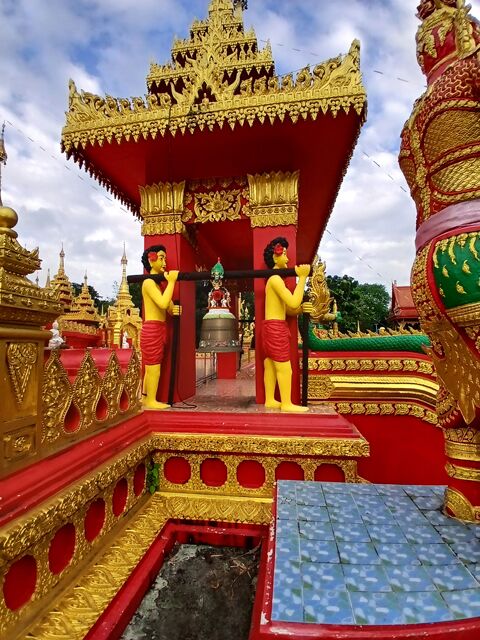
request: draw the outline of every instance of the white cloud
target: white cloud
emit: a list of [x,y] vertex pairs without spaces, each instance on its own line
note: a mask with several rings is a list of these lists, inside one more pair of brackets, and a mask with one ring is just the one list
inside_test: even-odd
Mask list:
[[[68,80],[71,76],[79,87],[95,93],[129,96],[145,93],[145,79],[150,61],[168,62],[173,36],[186,37],[194,17],[205,18],[209,0],[51,0],[47,3],[24,0],[2,0],[0,14],[0,117],[14,124],[7,127],[6,140],[9,162],[3,173],[3,200],[18,211],[20,219],[17,229],[20,241],[29,247],[39,245],[46,277],[46,267],[55,273],[62,241],[65,247],[67,272],[72,280],[79,282],[87,268],[90,283],[105,296],[111,295],[113,282],[121,276],[120,257],[126,240],[130,273],[139,272],[143,243],[138,222],[72,162],[59,155],[59,141],[67,104]],[[400,132],[415,100],[423,90],[424,80],[415,61],[416,0],[345,0],[342,4],[313,0],[250,0],[244,22],[255,27],[259,39],[271,41],[278,73],[286,73],[346,52],[355,37],[361,40],[362,70],[368,95],[369,113],[327,229],[320,248],[330,274],[348,273],[361,281],[383,281],[389,289],[392,279],[407,284],[414,254],[415,210],[397,163]],[[472,13],[480,17],[480,0],[472,1]]]

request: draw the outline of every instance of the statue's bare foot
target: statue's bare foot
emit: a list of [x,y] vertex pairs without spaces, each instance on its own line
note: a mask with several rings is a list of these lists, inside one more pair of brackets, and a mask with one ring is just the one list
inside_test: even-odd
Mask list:
[[171,407],[170,406],[169,404],[168,404],[156,401],[150,401],[144,398],[142,402],[143,406],[145,409],[158,410],[163,410]]
[[308,412],[309,411],[309,407],[292,404],[281,404],[281,412],[302,413]]
[[280,409],[281,407],[281,402],[280,402],[276,400],[271,400],[273,401],[265,402],[265,408],[270,409]]

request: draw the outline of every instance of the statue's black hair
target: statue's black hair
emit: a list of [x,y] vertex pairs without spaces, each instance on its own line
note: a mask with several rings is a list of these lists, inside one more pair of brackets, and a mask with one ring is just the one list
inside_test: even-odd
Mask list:
[[162,245],[154,245],[149,247],[143,252],[141,260],[144,267],[147,272],[150,273],[151,269],[151,267],[148,260],[148,255],[150,252],[154,252],[158,253],[158,252],[162,251],[166,253],[166,248]]
[[285,237],[277,237],[270,242],[265,248],[264,253],[264,260],[266,265],[271,269],[275,266],[273,255],[274,255],[274,248],[278,243],[286,249],[288,249],[289,243]]

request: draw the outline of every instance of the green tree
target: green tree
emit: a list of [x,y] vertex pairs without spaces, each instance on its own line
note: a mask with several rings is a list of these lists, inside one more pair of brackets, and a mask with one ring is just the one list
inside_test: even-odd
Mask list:
[[336,300],[338,308],[342,316],[342,320],[339,324],[340,331],[355,331],[357,327],[357,323],[359,318],[358,313],[358,308],[359,294],[358,290],[359,284],[357,280],[347,275],[341,276],[336,275],[332,276],[327,276],[327,283],[332,297]]
[[141,283],[134,283],[129,285],[129,290],[134,306],[140,310],[142,309],[142,304]]
[[372,283],[359,284],[358,290],[359,296],[358,307],[358,311],[360,326],[362,330],[377,330],[379,326],[386,326],[390,304],[390,297],[384,285]]
[[358,326],[364,331],[369,330],[376,331],[378,327],[386,324],[389,311],[390,297],[384,285],[373,283],[367,283],[359,284],[357,280],[348,275],[340,276],[327,276],[327,283],[332,295],[335,299],[342,317],[339,327],[341,331],[356,331]]

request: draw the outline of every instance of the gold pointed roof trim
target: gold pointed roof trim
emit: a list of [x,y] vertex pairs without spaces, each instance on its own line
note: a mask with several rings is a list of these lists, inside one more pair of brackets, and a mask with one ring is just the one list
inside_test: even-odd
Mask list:
[[230,85],[218,85],[217,101],[197,103],[187,86],[180,93],[172,85],[173,101],[168,93],[151,93],[146,98],[118,99],[108,96],[104,98],[90,93],[78,92],[72,81],[70,85],[70,99],[67,121],[62,133],[62,146],[67,153],[135,213],[139,214],[139,206],[129,199],[98,170],[81,152],[88,144],[101,146],[106,143],[155,138],[168,132],[173,136],[205,129],[223,128],[226,124],[233,130],[236,126],[253,125],[256,121],[273,123],[277,119],[283,122],[287,116],[295,124],[300,118],[316,120],[319,114],[331,113],[334,117],[342,110],[347,113],[353,108],[360,116],[366,105],[366,94],[363,86],[359,64],[360,43],[355,39],[347,56],[334,58],[316,66],[312,72],[308,66],[298,72],[295,79],[292,73],[282,77],[261,77],[239,83],[241,94],[237,96]]

